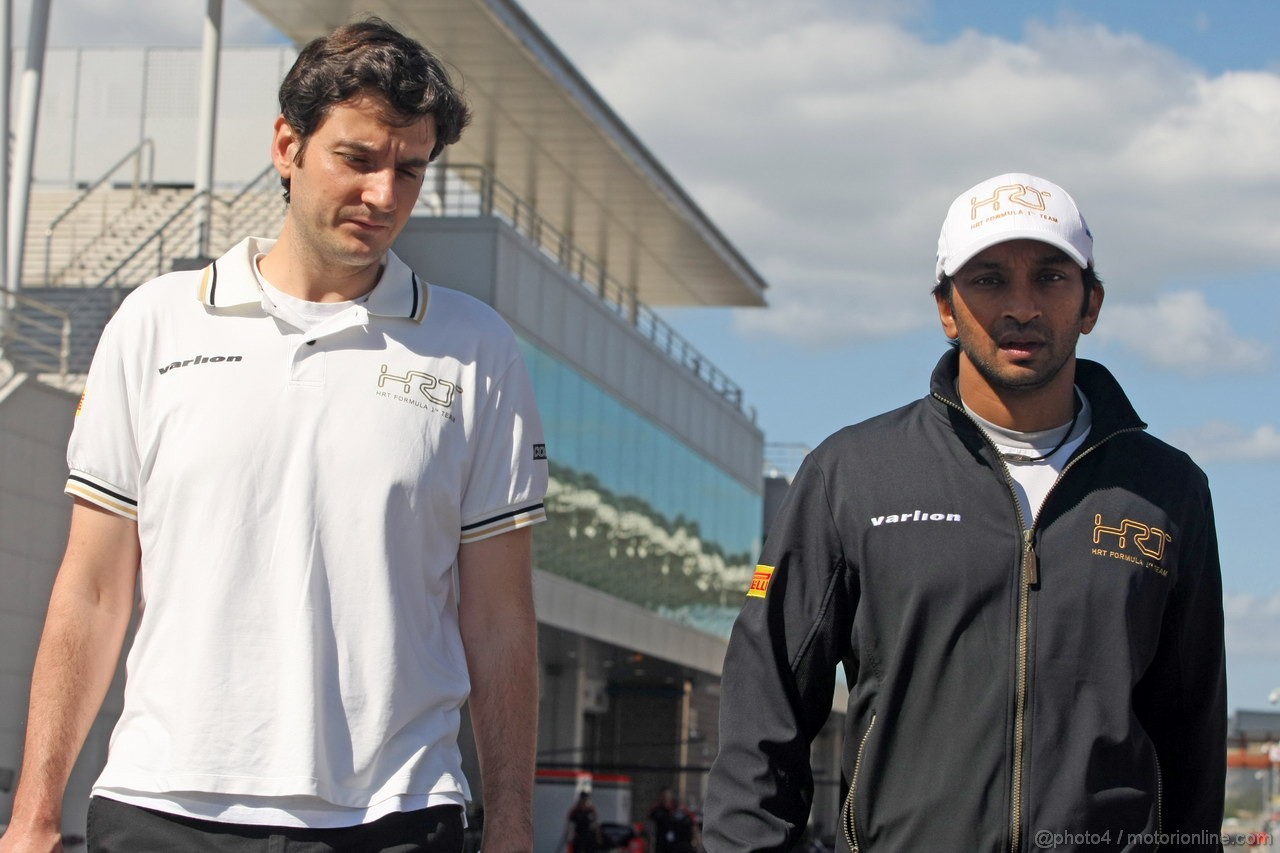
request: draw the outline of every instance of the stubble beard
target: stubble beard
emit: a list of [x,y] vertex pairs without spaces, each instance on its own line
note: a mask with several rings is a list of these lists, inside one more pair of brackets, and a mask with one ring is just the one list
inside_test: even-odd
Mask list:
[[1075,341],[1070,342],[1070,346],[1064,349],[1058,347],[1056,337],[1044,329],[1038,329],[1045,350],[1053,352],[1053,358],[1039,369],[1014,365],[1003,365],[998,362],[999,347],[993,343],[994,351],[989,355],[979,351],[965,335],[960,337],[960,349],[987,385],[996,392],[1007,392],[1015,394],[1035,392],[1051,384],[1060,374],[1069,361],[1075,347]]
[[336,271],[346,268],[356,268],[376,265],[389,248],[389,242],[385,247],[363,240],[355,234],[345,233],[342,224],[348,214],[345,210],[337,222],[313,221],[300,223],[303,241],[309,253],[321,263]]

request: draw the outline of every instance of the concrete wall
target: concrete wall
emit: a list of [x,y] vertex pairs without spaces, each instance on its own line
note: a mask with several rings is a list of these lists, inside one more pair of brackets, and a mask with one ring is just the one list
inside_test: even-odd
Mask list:
[[[193,184],[201,51],[195,48],[92,47],[88,48],[51,48],[47,51],[34,175],[36,183],[64,187],[93,181],[134,146],[149,138],[155,141],[155,180],[163,184]],[[273,123],[278,113],[277,86],[297,55],[291,46],[224,47],[221,58],[215,156],[215,184],[224,185],[242,184],[270,165],[269,148]],[[21,71],[25,62],[25,50],[14,51],[14,68]],[[133,173],[123,170],[114,181],[131,180]]]
[[[0,778],[7,778],[6,768],[16,774],[20,764],[32,665],[53,581],[65,546],[71,501],[61,493],[66,479],[65,455],[79,394],[54,388],[19,373],[0,388],[0,588],[4,589],[0,599]],[[88,791],[105,759],[109,733],[121,706],[122,675],[118,672],[103,709],[92,729],[68,787],[63,827],[66,834],[83,837]],[[11,812],[13,790],[0,790],[0,824],[7,823]]]

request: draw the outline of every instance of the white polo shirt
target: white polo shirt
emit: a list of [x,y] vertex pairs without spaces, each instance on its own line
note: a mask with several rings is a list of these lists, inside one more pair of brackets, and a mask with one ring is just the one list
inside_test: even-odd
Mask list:
[[257,285],[253,260],[273,243],[250,237],[203,271],[168,274],[136,289],[107,326],[94,359],[70,444],[68,493],[137,521],[142,549],[140,588],[143,610],[127,665],[124,707],[97,790],[147,795],[178,793],[314,799],[363,814],[391,801],[469,797],[456,742],[460,709],[470,691],[451,574],[459,546],[542,521],[547,476],[544,441],[526,370],[511,330],[491,308],[465,294],[423,284],[393,253],[369,297],[304,333],[281,318]]

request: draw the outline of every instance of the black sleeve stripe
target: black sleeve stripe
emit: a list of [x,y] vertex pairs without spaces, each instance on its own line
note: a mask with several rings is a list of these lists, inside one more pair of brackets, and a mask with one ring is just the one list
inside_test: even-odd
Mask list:
[[489,525],[501,520],[543,509],[543,502],[537,502],[537,503],[513,510],[467,525],[462,525],[461,531],[466,531]]
[[68,477],[69,480],[78,482],[83,484],[92,490],[111,497],[123,503],[133,507],[137,507],[137,501],[112,490],[106,488],[92,481],[71,473]]

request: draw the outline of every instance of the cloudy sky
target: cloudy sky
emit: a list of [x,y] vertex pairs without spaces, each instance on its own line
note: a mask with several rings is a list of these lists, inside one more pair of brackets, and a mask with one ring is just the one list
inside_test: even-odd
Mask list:
[[1009,170],[1042,174],[1070,190],[1095,233],[1098,270],[1109,286],[1101,320],[1082,352],[1113,367],[1155,433],[1184,447],[1207,469],[1214,487],[1227,588],[1232,704],[1265,708],[1269,690],[1280,686],[1280,580],[1268,541],[1280,495],[1280,387],[1275,377],[1280,308],[1280,53],[1266,34],[1280,32],[1280,5],[1262,2],[892,3],[805,0],[783,4],[749,0],[605,2],[526,0],[525,7],[755,265],[771,285],[768,310],[668,314],[748,392],[769,441],[815,444],[836,428],[919,397],[943,344],[929,292],[939,224],[951,200],[978,180]]
[[[1233,705],[1261,707],[1280,682],[1280,574],[1268,542],[1280,498],[1280,386],[1275,377],[1280,326],[1280,57],[1280,4],[1264,0],[1228,4],[1203,0],[948,3],[923,0],[632,0],[524,0],[523,6],[769,282],[769,309],[666,312],[669,319],[742,386],[769,441],[814,445],[836,428],[919,397],[943,343],[929,294],[938,227],[951,199],[979,180],[1007,170],[1040,173],[1070,190],[1089,220],[1107,296],[1099,326],[1081,350],[1113,368],[1154,433],[1184,447],[1206,468],[1214,488],[1226,583]],[[52,44],[196,44],[203,3],[194,0],[53,0]],[[228,44],[279,40],[242,0],[227,0]],[[15,7],[15,41],[25,40],[25,3]]]

